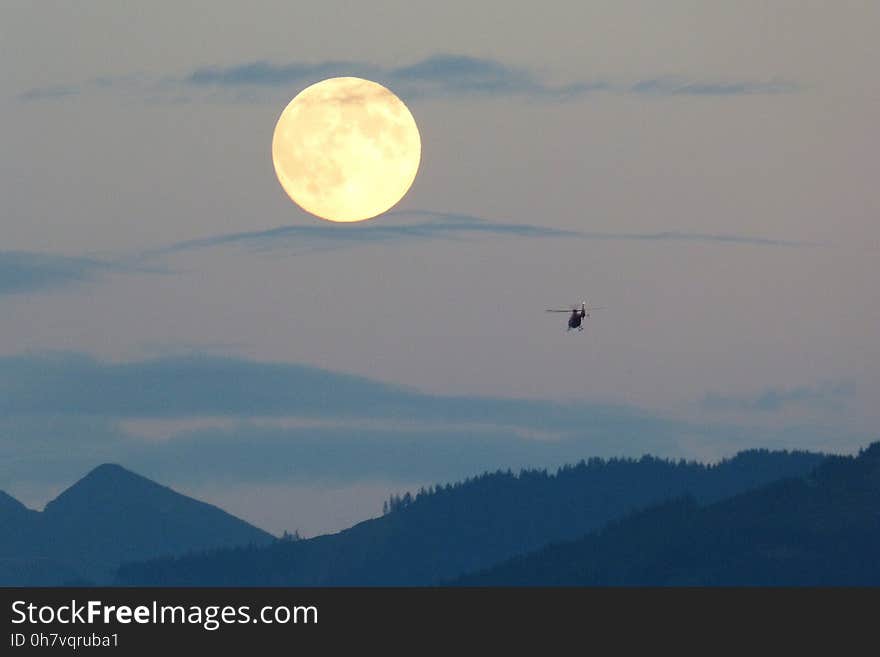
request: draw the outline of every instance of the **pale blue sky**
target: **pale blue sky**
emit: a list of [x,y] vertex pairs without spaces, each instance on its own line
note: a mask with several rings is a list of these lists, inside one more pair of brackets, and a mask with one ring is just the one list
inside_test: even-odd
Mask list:
[[[874,2],[553,2],[514,7],[502,2],[241,3],[237,2],[67,3],[10,0],[0,7],[0,196],[5,200],[0,221],[0,389],[5,393],[0,487],[36,506],[99,462],[111,459],[254,520],[271,529],[333,530],[377,511],[389,490],[474,474],[486,467],[553,463],[600,454],[717,458],[754,445],[851,451],[877,438],[880,394],[880,292],[877,287],[880,80],[875,73],[880,5]],[[275,179],[269,151],[275,120],[290,98],[312,80],[353,73],[382,81],[408,103],[422,133],[422,164],[414,186],[392,213],[362,226],[332,226],[305,214],[289,201]],[[191,403],[205,395],[205,381],[188,370],[191,354],[236,364],[255,384],[214,390],[209,406]],[[317,408],[290,404],[315,385],[302,371],[336,382],[355,375],[362,385]],[[565,335],[564,322],[542,310],[585,299],[601,306],[581,335]],[[137,406],[137,390],[174,390],[175,413]],[[127,389],[86,399],[82,376],[115,390],[115,367],[127,367]],[[281,409],[267,411],[273,388],[256,386],[265,367],[280,374]],[[369,397],[401,389],[371,413],[351,411]],[[287,477],[278,465],[294,459],[301,465]],[[161,364],[167,378],[143,378]],[[200,461],[214,440],[224,448]]]

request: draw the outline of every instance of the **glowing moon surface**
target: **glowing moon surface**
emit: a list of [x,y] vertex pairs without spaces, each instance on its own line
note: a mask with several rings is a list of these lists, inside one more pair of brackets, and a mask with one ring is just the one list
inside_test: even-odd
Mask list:
[[290,198],[306,211],[321,218],[338,222],[355,222],[371,218],[386,211],[400,201],[414,181],[420,161],[421,140],[414,118],[402,101],[384,86],[368,80],[352,77],[340,77],[325,80],[309,86],[294,97],[281,114],[275,127],[272,144],[273,163],[280,183]]

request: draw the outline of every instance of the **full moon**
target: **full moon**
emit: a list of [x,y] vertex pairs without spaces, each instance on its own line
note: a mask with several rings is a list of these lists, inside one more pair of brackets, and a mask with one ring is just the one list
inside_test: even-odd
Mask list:
[[421,158],[421,137],[412,114],[398,97],[382,85],[357,77],[339,77],[325,80],[309,86],[294,97],[280,115],[275,128],[272,143],[273,163],[279,182],[291,199],[306,211],[323,219],[338,222],[356,222],[372,218],[386,211],[400,201],[414,181]]

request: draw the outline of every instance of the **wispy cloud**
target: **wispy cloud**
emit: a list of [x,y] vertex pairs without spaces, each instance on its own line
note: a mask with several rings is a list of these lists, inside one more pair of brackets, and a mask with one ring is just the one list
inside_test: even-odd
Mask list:
[[129,270],[129,266],[117,263],[81,257],[73,257],[55,254],[15,251],[0,252],[0,295],[51,290],[95,279],[102,274]]
[[662,242],[694,242],[784,247],[819,246],[811,242],[740,235],[699,233],[672,231],[640,233],[625,233],[569,230],[531,224],[493,221],[464,214],[454,214],[425,210],[408,210],[389,212],[382,221],[345,224],[323,222],[319,225],[285,226],[263,231],[222,234],[175,243],[149,252],[144,256],[157,256],[221,246],[241,247],[256,251],[283,250],[297,252],[348,247],[375,242],[439,239],[456,239],[483,236],[530,238],[560,238],[594,240]]
[[[296,364],[259,362],[204,354],[182,355],[125,363],[106,363],[83,355],[62,353],[0,358],[0,415],[64,415],[113,418],[266,417],[330,418],[336,421],[357,419],[501,425],[564,432],[583,425],[585,419],[615,418],[613,407],[585,407],[551,402],[427,395],[413,390],[365,378]],[[627,423],[639,423],[635,413],[627,412]]]
[[765,81],[743,80],[708,80],[661,77],[645,79],[632,83],[611,80],[601,77],[560,85],[551,84],[533,71],[492,59],[456,54],[438,54],[408,66],[388,68],[353,62],[332,61],[309,64],[305,63],[275,64],[259,61],[225,67],[209,67],[196,70],[185,79],[190,84],[232,86],[253,85],[286,86],[311,83],[330,76],[351,75],[375,78],[399,88],[405,89],[408,95],[481,95],[498,96],[521,95],[559,100],[579,98],[599,91],[658,96],[724,96],[792,92],[798,88],[794,83],[778,80]]
[[161,264],[162,257],[199,250],[223,247],[244,249],[256,253],[280,252],[296,254],[356,247],[361,245],[388,242],[402,243],[427,240],[456,240],[484,237],[530,239],[549,238],[653,242],[691,242],[778,247],[821,246],[812,242],[739,235],[709,234],[672,231],[649,233],[624,233],[569,230],[532,224],[493,221],[469,215],[422,210],[390,211],[381,222],[345,223],[322,222],[302,225],[283,226],[269,230],[220,234],[182,241],[135,254],[117,254],[110,260],[54,254],[16,251],[0,252],[0,295],[49,292],[76,284],[93,282],[110,273],[153,273],[167,271]]
[[[136,465],[148,472],[177,473],[184,467],[194,479],[201,473],[233,478],[334,477],[346,479],[383,476],[458,477],[488,468],[562,463],[594,454],[621,453],[621,443],[657,453],[677,453],[678,424],[630,407],[482,397],[438,396],[365,378],[291,363],[269,363],[204,355],[185,355],[123,363],[104,362],[79,354],[63,353],[0,357],[0,480],[22,478],[32,471],[57,472],[86,468],[106,459]],[[145,422],[154,426],[146,439],[136,427]],[[169,435],[156,437],[163,424],[169,428]]]
[[213,426],[175,433],[163,439],[142,438],[127,432],[121,424],[106,418],[42,416],[0,417],[0,487],[11,481],[49,481],[74,478],[103,462],[116,462],[162,480],[181,478],[191,485],[196,482],[348,481],[386,479],[405,481],[452,481],[487,470],[502,468],[556,466],[593,456],[636,456],[647,453],[678,457],[684,455],[675,432],[663,426],[644,425],[640,431],[622,432],[598,421],[581,434],[573,434],[561,440],[536,440],[503,426],[489,426],[478,430],[442,425],[411,428],[364,426],[285,427],[242,419],[223,427]]
[[662,232],[630,233],[594,232],[583,232],[578,235],[586,239],[609,240],[627,240],[661,242],[695,242],[765,246],[795,247],[814,246],[823,246],[823,244],[816,242],[758,237],[754,236],[673,231],[664,231]]
[[798,87],[794,83],[782,80],[756,81],[718,81],[690,80],[673,77],[661,77],[641,80],[631,85],[629,89],[632,93],[645,95],[666,96],[726,96],[787,93],[797,91]]
[[197,85],[224,85],[228,86],[249,85],[262,85],[275,86],[345,75],[352,75],[360,77],[374,77],[385,74],[383,69],[362,63],[330,60],[316,63],[300,63],[274,64],[264,61],[256,61],[225,67],[205,67],[197,69],[184,78],[184,82]]
[[19,100],[26,101],[55,100],[66,97],[78,95],[81,91],[81,87],[56,85],[46,87],[34,88],[24,92],[19,95]]
[[726,396],[715,393],[707,394],[702,401],[703,409],[717,411],[776,412],[791,406],[800,406],[825,410],[843,410],[856,391],[855,383],[851,381],[839,381],[837,382],[825,382],[812,386],[801,386],[785,388],[770,388],[752,396]]
[[798,90],[796,83],[783,80],[745,80],[699,79],[664,76],[628,81],[597,75],[563,84],[551,83],[546,76],[527,68],[506,63],[496,59],[452,53],[440,53],[408,65],[392,67],[363,62],[332,60],[309,62],[300,61],[281,63],[258,60],[237,64],[200,67],[180,77],[150,79],[140,75],[124,76],[116,79],[100,78],[75,86],[34,88],[19,95],[20,100],[32,101],[63,97],[85,91],[108,90],[120,85],[129,88],[137,84],[152,94],[179,100],[184,89],[230,90],[236,98],[253,98],[248,90],[283,88],[286,94],[290,88],[302,87],[329,77],[342,76],[365,77],[387,85],[408,99],[427,97],[505,97],[518,96],[551,101],[564,101],[580,99],[596,93],[654,96],[729,96],[786,93]]
[[527,69],[506,64],[497,60],[457,54],[438,54],[410,65],[399,67],[384,67],[356,62],[334,61],[307,63],[274,64],[266,61],[259,61],[225,67],[209,67],[198,69],[185,78],[186,84],[233,87],[250,86],[283,86],[306,85],[331,76],[354,76],[370,78],[390,86],[409,98],[427,96],[498,96],[521,95],[546,98],[569,98],[611,88],[606,82],[599,80],[566,85],[551,85]]
[[[378,242],[435,239],[459,239],[466,236],[489,235],[528,238],[551,237],[576,237],[578,232],[527,224],[495,222],[467,215],[416,210],[391,212],[385,215],[386,219],[380,222],[344,223],[322,222],[318,224],[284,226],[264,231],[259,231],[223,234],[175,243],[144,255],[159,255],[220,246],[239,246],[257,251],[273,249],[298,250],[323,250]],[[416,218],[409,221],[405,218]]]
[[[100,462],[115,461],[160,478],[183,476],[189,481],[351,480],[377,478],[445,481],[500,467],[553,466],[591,456],[636,456],[646,453],[672,457],[687,456],[689,445],[698,440],[703,451],[724,455],[752,446],[798,447],[819,442],[816,430],[767,433],[751,428],[746,439],[738,427],[687,423],[629,406],[480,397],[438,396],[361,377],[294,364],[201,355],[186,355],[115,364],[76,354],[38,354],[0,359],[0,481],[40,480],[77,475]],[[136,428],[145,422],[153,426],[146,437]]]

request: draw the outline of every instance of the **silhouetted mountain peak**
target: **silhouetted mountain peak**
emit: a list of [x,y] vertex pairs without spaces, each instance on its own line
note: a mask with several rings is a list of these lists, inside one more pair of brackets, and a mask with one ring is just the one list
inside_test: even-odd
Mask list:
[[[104,464],[94,469],[46,505],[42,513],[28,510],[9,496],[0,496],[0,527],[13,529],[5,533],[0,530],[0,585],[16,582],[24,583],[36,581],[52,584],[83,578],[92,581],[108,581],[113,569],[121,562],[163,555],[183,554],[190,551],[249,545],[265,545],[275,541],[273,536],[214,506],[174,491],[116,464]],[[51,566],[33,579],[9,566],[21,560]]]
[[46,505],[44,512],[48,515],[70,512],[72,510],[84,511],[107,506],[117,507],[129,500],[142,498],[144,494],[163,487],[116,464],[106,463],[94,469]]
[[97,466],[87,474],[84,478],[92,476],[96,476],[117,475],[122,473],[133,474],[133,473],[117,463],[105,463]]
[[127,506],[134,503],[142,504],[146,501],[158,498],[183,497],[169,488],[156,483],[117,464],[106,463],[98,466],[46,505],[44,512],[51,515],[76,509],[94,511],[99,508]]
[[79,483],[90,481],[117,483],[121,483],[129,481],[134,482],[145,482],[157,485],[153,482],[129,470],[118,464],[112,463],[105,463],[96,467],[84,476]]

